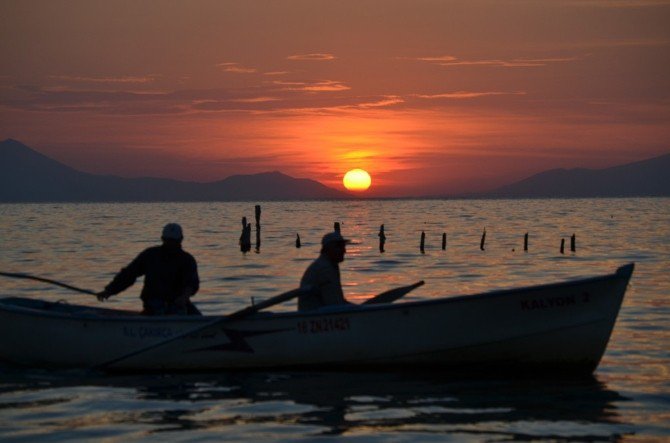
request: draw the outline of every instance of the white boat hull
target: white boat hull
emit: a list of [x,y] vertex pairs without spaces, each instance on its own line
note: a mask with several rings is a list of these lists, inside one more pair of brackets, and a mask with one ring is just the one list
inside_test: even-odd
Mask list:
[[[108,370],[136,371],[237,369],[242,368],[369,368],[386,369],[390,367],[439,368],[469,372],[524,371],[546,370],[591,373],[597,366],[607,346],[633,267],[628,264],[610,275],[568,282],[466,296],[414,302],[334,308],[310,313],[261,313],[245,319],[220,322],[166,344],[104,366]],[[17,298],[0,299],[0,358],[15,364],[44,367],[94,368],[136,351],[199,328],[222,317],[145,317],[108,310],[56,304]]]

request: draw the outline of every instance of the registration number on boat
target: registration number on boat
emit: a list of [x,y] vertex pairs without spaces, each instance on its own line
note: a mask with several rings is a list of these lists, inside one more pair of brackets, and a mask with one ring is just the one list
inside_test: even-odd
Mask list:
[[566,296],[553,297],[530,299],[520,300],[521,311],[544,310],[558,308],[562,308],[576,305],[579,303],[589,303],[590,299],[590,295],[588,292],[584,292],[579,296],[575,294]]
[[172,328],[160,327],[131,327],[123,326],[123,335],[127,337],[144,339],[145,338],[171,338],[174,334]]
[[297,322],[297,329],[300,334],[311,334],[335,332],[342,332],[350,329],[350,325],[349,318],[345,317],[327,317],[329,318],[324,318],[309,320],[305,320]]

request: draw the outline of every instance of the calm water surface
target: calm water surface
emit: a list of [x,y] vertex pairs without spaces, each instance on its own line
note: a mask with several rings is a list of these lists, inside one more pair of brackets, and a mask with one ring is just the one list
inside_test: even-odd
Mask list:
[[[175,220],[185,229],[184,248],[197,257],[203,287],[194,300],[205,314],[228,313],[248,305],[252,296],[260,300],[296,287],[303,270],[318,253],[320,237],[339,220],[344,235],[354,240],[341,267],[346,296],[356,303],[392,287],[424,279],[427,284],[406,297],[413,300],[472,293],[607,273],[626,262],[636,262],[636,269],[607,351],[592,380],[559,380],[456,379],[440,373],[298,373],[276,372],[115,376],[0,367],[0,441],[66,440],[104,438],[110,441],[145,440],[287,441],[341,438],[365,441],[613,441],[660,441],[670,437],[670,199],[599,199],[591,200],[440,201],[424,200],[335,202],[263,202],[261,251],[242,254],[237,244],[243,215],[253,221],[254,203],[81,204],[0,205],[0,271],[30,273],[98,291],[142,249],[158,243],[162,225]],[[2,279],[1,294],[97,305],[93,297],[31,282]],[[106,306],[139,310],[138,285],[109,301]],[[379,253],[377,232],[383,222],[387,236],[386,253]],[[426,254],[419,253],[420,231],[426,232]],[[577,252],[569,252],[569,237],[576,234]],[[479,249],[482,230],[487,229],[485,252]],[[523,234],[529,232],[529,252],[523,252]],[[447,250],[441,250],[441,235],[447,232]],[[295,234],[300,234],[303,248],[295,249]],[[566,238],[566,254],[559,253],[561,238]],[[296,309],[293,301],[274,310]]]

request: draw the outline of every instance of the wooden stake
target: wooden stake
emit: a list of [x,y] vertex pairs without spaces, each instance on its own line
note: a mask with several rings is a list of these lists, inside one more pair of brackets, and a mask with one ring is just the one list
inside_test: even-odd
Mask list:
[[480,250],[483,251],[485,250],[485,244],[486,232],[485,227],[484,229],[480,243]]
[[379,249],[380,253],[384,253],[385,251],[384,247],[385,245],[386,238],[384,230],[384,224],[380,225],[380,230],[378,234],[379,238]]
[[527,231],[524,236],[524,251],[527,252],[528,250],[528,237],[529,235]]
[[420,239],[420,251],[422,254],[425,253],[425,233],[426,232],[422,231]]
[[448,234],[444,233],[442,235],[442,250],[446,250],[447,240],[447,235]]
[[261,213],[261,206],[256,204],[255,209],[256,233],[256,247],[255,249],[257,253],[260,252],[261,240],[261,227],[260,223]]
[[251,223],[247,223],[246,217],[242,217],[242,223],[243,227],[239,242],[241,252],[245,253],[251,250]]

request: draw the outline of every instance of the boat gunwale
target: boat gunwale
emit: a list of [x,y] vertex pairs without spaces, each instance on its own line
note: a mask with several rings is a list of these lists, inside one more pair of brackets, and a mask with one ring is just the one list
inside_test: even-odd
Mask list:
[[[253,320],[282,319],[318,317],[334,315],[355,314],[421,307],[442,304],[458,303],[464,301],[506,297],[512,294],[520,294],[562,287],[576,286],[604,281],[622,279],[629,283],[634,267],[634,263],[629,263],[620,267],[613,273],[556,282],[515,288],[498,289],[480,293],[441,297],[434,299],[407,301],[399,303],[348,305],[334,306],[312,311],[270,312],[258,312],[246,318],[230,320],[233,322],[239,322]],[[18,299],[40,301],[26,297],[6,297],[0,299],[0,311],[7,311],[30,315],[36,317],[54,317],[72,320],[111,322],[139,322],[164,323],[185,322],[194,324],[201,323],[205,324],[219,320],[224,321],[228,315],[180,316],[144,316],[138,313],[131,315],[116,315],[120,310],[93,307],[85,305],[69,305],[94,310],[106,310],[115,312],[114,315],[106,316],[102,314],[52,311],[5,303],[5,300]],[[42,301],[45,303],[56,304],[57,302]]]

